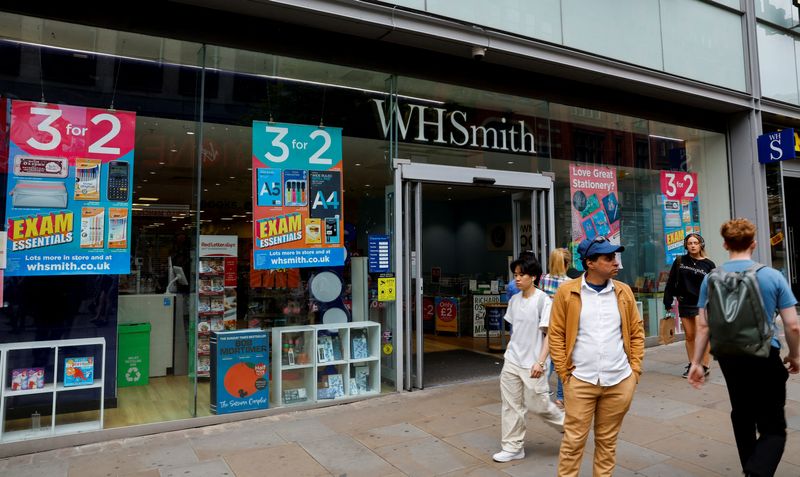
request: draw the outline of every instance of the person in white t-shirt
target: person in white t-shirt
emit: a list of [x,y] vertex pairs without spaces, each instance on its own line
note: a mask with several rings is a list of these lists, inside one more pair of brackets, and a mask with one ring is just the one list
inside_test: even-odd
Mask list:
[[526,429],[525,416],[528,409],[538,414],[550,425],[559,430],[563,430],[564,412],[551,401],[547,376],[549,347],[546,336],[551,308],[551,298],[544,292],[536,288],[542,272],[541,264],[532,255],[526,254],[511,263],[510,268],[514,275],[515,284],[520,291],[509,299],[505,320],[512,324],[512,334],[504,358],[504,364],[500,378],[502,404],[501,413],[501,451],[493,455],[494,461],[503,462],[525,458],[524,443]]

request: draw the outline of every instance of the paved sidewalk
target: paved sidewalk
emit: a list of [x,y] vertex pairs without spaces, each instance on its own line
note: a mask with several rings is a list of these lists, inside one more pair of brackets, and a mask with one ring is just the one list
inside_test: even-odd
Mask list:
[[[0,460],[0,476],[49,477],[73,476],[180,477],[226,476],[246,477],[356,476],[554,476],[561,435],[534,416],[529,417],[526,459],[503,464],[492,463],[491,455],[499,449],[500,400],[498,379],[440,387],[412,393],[393,394],[351,404],[283,414],[234,423],[75,447]],[[620,436],[616,476],[741,476],[729,420],[729,406],[723,378],[714,364],[710,381],[700,392],[693,389],[680,376],[686,361],[683,343],[647,349],[644,374]],[[792,375],[788,387],[787,418],[790,426],[788,443],[778,475],[796,477],[800,474],[800,378]],[[591,476],[591,435],[581,475]]]

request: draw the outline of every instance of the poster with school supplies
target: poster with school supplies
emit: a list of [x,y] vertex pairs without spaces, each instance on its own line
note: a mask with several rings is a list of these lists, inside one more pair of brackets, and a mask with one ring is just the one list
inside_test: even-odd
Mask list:
[[342,176],[342,132],[340,128],[253,121],[253,195],[256,199],[253,204],[254,248],[253,267],[256,271],[292,268],[342,266],[346,257],[343,241]]
[[128,274],[130,270],[130,254],[131,212],[134,154],[135,113],[131,112],[14,100],[8,106],[11,119],[7,165],[8,176],[6,194],[7,240],[8,259],[6,273],[10,276],[104,274]]
[[[616,170],[612,168],[571,163],[569,167],[570,173],[570,188],[572,224],[572,240],[576,244],[585,239],[593,239],[599,236],[604,236],[615,244],[620,244],[621,219]],[[582,269],[578,255],[573,253],[573,266]]]
[[660,175],[662,211],[664,230],[665,264],[670,266],[677,257],[686,253],[684,249],[684,238],[690,233],[700,234],[700,219],[697,174],[680,171],[661,171]]

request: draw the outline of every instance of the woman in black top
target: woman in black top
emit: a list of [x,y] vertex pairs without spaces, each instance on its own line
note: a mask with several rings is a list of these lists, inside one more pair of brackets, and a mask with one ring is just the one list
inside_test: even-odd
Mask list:
[[[689,233],[684,240],[684,247],[687,253],[677,258],[672,265],[664,295],[664,306],[668,312],[672,307],[673,299],[677,297],[679,304],[679,314],[685,334],[685,344],[689,360],[693,358],[696,326],[695,321],[698,311],[697,303],[700,287],[704,277],[717,266],[706,256],[704,240],[699,234]],[[704,354],[702,363],[707,376],[709,371],[710,357],[708,346]],[[686,378],[691,364],[688,364],[682,376]]]

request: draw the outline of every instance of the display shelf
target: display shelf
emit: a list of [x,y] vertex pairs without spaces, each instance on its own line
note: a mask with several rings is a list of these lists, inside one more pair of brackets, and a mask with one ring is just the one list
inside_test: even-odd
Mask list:
[[48,383],[42,388],[37,389],[19,390],[12,390],[9,388],[5,388],[5,391],[2,393],[4,397],[9,397],[29,395],[38,394],[49,393],[53,393],[53,387],[52,383]]
[[[380,323],[359,321],[349,323],[312,325],[288,327],[276,327],[272,329],[272,346],[273,406],[292,405],[335,400],[380,393]],[[341,392],[328,398],[328,391],[319,392],[328,383],[329,375],[342,376],[333,378],[334,386],[338,387],[341,381]],[[357,370],[360,374],[360,381],[356,383]],[[298,398],[297,394],[306,395],[305,399]],[[297,360],[309,360],[299,364]],[[295,364],[288,364],[293,358]]]
[[[99,430],[103,429],[104,409],[104,386],[106,367],[106,343],[103,337],[52,341],[36,341],[0,344],[0,369],[2,373],[0,379],[0,442],[16,441]],[[12,391],[6,382],[10,374],[9,363],[9,353],[36,349],[52,349],[53,367],[49,377],[45,373],[45,387],[38,389]],[[15,397],[23,399],[28,396],[46,394],[52,394],[52,402],[49,413],[50,424],[37,430],[28,430],[5,431],[6,399]],[[65,424],[57,424],[58,393],[87,390],[88,389],[99,390],[99,418],[95,420]],[[100,363],[95,358],[93,369],[93,380],[91,384],[64,387],[63,382],[63,359],[73,353],[65,354],[64,349],[78,347],[100,347]],[[31,363],[31,365],[41,365],[47,363]],[[43,418],[49,414],[43,414]]]
[[71,386],[67,387],[62,384],[64,383],[58,383],[56,387],[56,392],[62,392],[77,391],[87,389],[92,389],[102,387],[102,383],[98,382],[93,383],[85,385],[75,386]]

